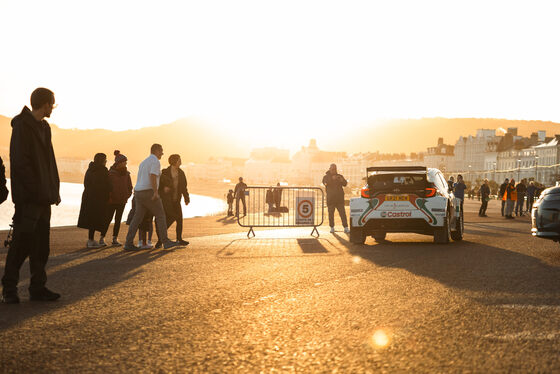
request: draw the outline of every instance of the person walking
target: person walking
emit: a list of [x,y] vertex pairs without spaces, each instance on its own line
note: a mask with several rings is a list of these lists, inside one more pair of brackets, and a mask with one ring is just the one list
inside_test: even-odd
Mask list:
[[10,168],[12,200],[15,205],[15,213],[13,219],[13,239],[8,251],[2,281],[2,302],[9,304],[19,303],[18,289],[19,271],[26,258],[29,257],[30,275],[29,293],[31,301],[53,301],[59,299],[61,295],[46,288],[47,275],[45,270],[50,251],[50,229],[51,205],[58,205],[61,201],[59,192],[60,182],[52,141],[51,129],[45,118],[49,118],[55,106],[54,92],[45,88],[37,88],[31,95],[31,111],[26,105],[19,115],[15,116],[11,121],[12,131],[10,146]]
[[0,204],[7,200],[7,199],[9,192],[6,186],[7,181],[5,175],[5,166],[4,166],[2,158],[0,156]]
[[133,242],[139,226],[148,211],[156,217],[156,223],[159,240],[161,240],[165,249],[171,249],[179,244],[169,240],[167,234],[167,227],[165,213],[158,190],[161,171],[160,160],[163,155],[163,147],[159,144],[153,144],[150,150],[151,154],[140,164],[138,173],[137,182],[134,190],[134,194],[136,206],[135,213],[129,227],[124,248],[126,250],[139,250],[140,248],[135,246]]
[[479,216],[483,217],[487,217],[486,212],[489,200],[490,200],[490,189],[488,183],[489,183],[488,179],[484,179],[484,181],[479,190],[480,194],[481,202],[481,206],[479,212]]
[[335,233],[334,213],[336,208],[339,213],[345,233],[349,233],[347,218],[345,207],[343,186],[344,188],[347,184],[346,179],[340,174],[338,174],[336,164],[331,164],[329,169],[324,176],[322,182],[326,189],[328,213],[329,218],[330,232]]
[[467,188],[466,184],[464,182],[463,178],[461,174],[460,173],[457,177],[457,181],[454,185],[453,188],[455,197],[460,199],[461,201],[460,205],[461,209],[461,211],[463,211],[463,207],[465,195],[465,191]]
[[226,199],[228,206],[227,216],[233,216],[233,209],[234,195],[234,191],[231,189],[230,189],[227,194]]
[[514,207],[515,204],[517,200],[517,193],[515,183],[515,179],[514,181],[513,177],[507,186],[503,198],[506,202],[506,206],[505,217],[507,219],[514,219],[513,215]]
[[[172,154],[168,159],[169,167],[162,170],[159,191],[166,216],[167,229],[176,221],[176,242],[180,245],[187,245],[190,243],[182,239],[183,223],[183,219],[181,203],[181,199],[183,198],[186,206],[190,203],[190,198],[187,186],[187,181],[185,173],[180,168],[182,161],[180,155],[176,154]],[[162,243],[158,240],[155,247],[160,248]],[[162,237],[158,231],[158,238]]]
[[108,173],[111,189],[107,208],[106,227],[102,234],[99,242],[103,245],[105,244],[104,239],[114,215],[115,219],[115,223],[113,229],[112,245],[119,245],[118,236],[123,214],[126,204],[132,193],[133,188],[130,173],[127,169],[127,158],[125,155],[121,154],[119,150],[114,150],[115,160]]
[[526,185],[526,181],[527,180],[523,179],[517,184],[516,188],[517,196],[517,202],[515,210],[516,212],[516,216],[523,216],[523,210],[525,203],[525,196],[527,188]]
[[[103,240],[103,233],[106,232],[107,224],[107,215],[110,192],[111,192],[111,185],[109,179],[109,173],[106,167],[107,157],[105,153],[97,153],[94,157],[94,161],[90,163],[84,178],[84,187],[77,227],[81,228],[88,229],[88,240],[86,244],[86,248],[99,248],[107,245]],[[95,230],[101,233],[100,243],[94,240]]]
[[501,215],[504,216],[505,214],[506,199],[504,199],[504,196],[506,192],[507,187],[509,183],[509,179],[507,178],[505,178],[504,183],[501,184],[499,190],[498,198],[501,199]]
[[527,204],[526,209],[529,214],[531,214],[536,192],[537,190],[536,186],[534,181],[530,181],[529,185],[526,192],[527,198]]
[[235,186],[234,190],[234,194],[236,203],[236,216],[239,217],[239,203],[240,199],[243,205],[243,216],[246,216],[246,203],[245,192],[247,188],[247,185],[243,182],[243,178],[239,176],[239,183]]

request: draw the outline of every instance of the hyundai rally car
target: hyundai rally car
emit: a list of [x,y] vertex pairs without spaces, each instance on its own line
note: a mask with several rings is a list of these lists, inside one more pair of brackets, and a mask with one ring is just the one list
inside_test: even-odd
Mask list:
[[372,236],[377,242],[385,240],[386,233],[406,232],[433,235],[435,243],[448,243],[451,237],[455,242],[463,239],[463,213],[461,207],[461,200],[455,197],[449,189],[448,184],[442,173],[437,169],[415,166],[410,167],[367,167],[367,184],[361,191],[361,197],[350,199],[350,239],[352,243],[363,244],[367,236]]

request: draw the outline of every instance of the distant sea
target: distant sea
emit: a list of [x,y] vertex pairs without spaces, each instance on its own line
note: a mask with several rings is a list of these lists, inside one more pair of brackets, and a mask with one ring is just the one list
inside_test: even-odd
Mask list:
[[[77,223],[83,190],[83,184],[71,183],[66,183],[62,182],[60,191],[62,203],[58,206],[52,206],[51,226],[75,226]],[[183,218],[190,218],[200,216],[207,216],[217,214],[227,210],[227,204],[222,200],[210,197],[200,195],[190,194],[191,203],[187,206],[182,202]],[[10,195],[7,201],[0,205],[0,230],[5,230],[9,228],[14,212],[14,208]],[[131,202],[132,198],[130,198],[125,209],[123,217],[124,222],[131,208]]]

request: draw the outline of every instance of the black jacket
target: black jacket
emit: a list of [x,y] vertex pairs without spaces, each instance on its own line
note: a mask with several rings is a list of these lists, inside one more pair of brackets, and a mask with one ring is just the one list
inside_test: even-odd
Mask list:
[[46,205],[57,204],[60,200],[59,190],[60,182],[52,142],[52,138],[50,126],[45,120],[37,121],[33,116],[29,108],[24,107],[21,113],[11,120],[12,132],[10,147],[10,168],[12,199],[15,204],[28,203]]
[[5,169],[1,156],[0,158],[0,204],[4,202],[7,198],[8,194],[8,190],[6,186]]
[[482,184],[480,188],[480,194],[482,199],[488,198],[490,194],[490,189],[488,185],[484,184]]
[[111,186],[108,173],[108,169],[102,165],[90,162],[89,167],[85,175],[84,182],[84,188],[77,227],[91,229],[104,232],[109,224],[107,216],[107,207],[111,190]]
[[504,194],[506,191],[507,187],[509,183],[505,183],[505,182],[500,185],[499,194],[500,199]]
[[342,175],[338,174],[332,175],[328,170],[322,180],[322,183],[326,186],[327,201],[327,205],[331,205],[340,203],[344,203],[344,192],[343,187],[347,185],[347,181]]
[[[160,182],[158,190],[160,196],[164,204],[173,202],[173,197],[174,191],[173,180],[171,172],[171,165],[167,168],[162,170],[160,178]],[[185,205],[190,203],[190,198],[187,187],[187,181],[185,173],[180,169],[178,169],[178,183],[177,192],[179,196],[179,203],[182,195],[185,201]],[[165,193],[164,189],[165,187],[169,187],[170,191]]]

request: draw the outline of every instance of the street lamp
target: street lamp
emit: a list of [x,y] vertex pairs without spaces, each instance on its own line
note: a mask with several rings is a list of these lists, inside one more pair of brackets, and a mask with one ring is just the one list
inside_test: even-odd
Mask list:
[[468,171],[468,179],[470,182],[471,178],[471,165],[468,165],[469,170]]
[[493,175],[493,181],[496,181],[496,173],[497,163],[495,160],[493,163],[494,172]]
[[520,171],[521,159],[519,159],[517,160],[518,164],[518,177],[517,179],[519,182],[520,178]]
[[535,156],[535,182],[537,181],[538,177],[538,163],[539,157],[536,153]]

